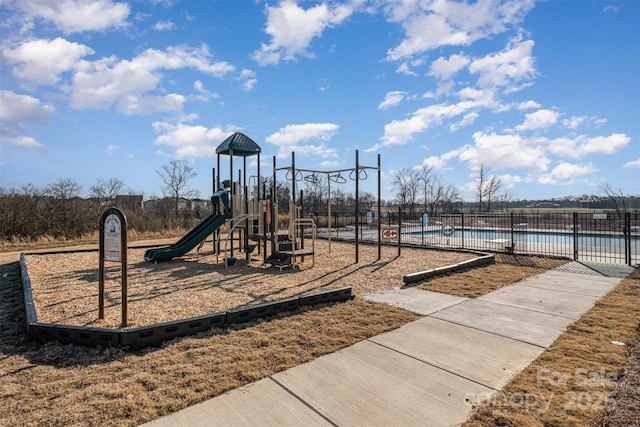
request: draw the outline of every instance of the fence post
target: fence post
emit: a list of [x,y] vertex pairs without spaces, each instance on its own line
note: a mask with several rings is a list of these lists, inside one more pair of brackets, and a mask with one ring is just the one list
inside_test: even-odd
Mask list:
[[398,209],[398,254],[397,252],[398,258],[401,254],[401,246],[402,226],[402,206],[399,206]]
[[625,262],[628,266],[632,266],[631,253],[631,212],[625,212],[624,215],[624,230],[623,228],[625,251]]
[[511,251],[514,252],[515,243],[514,236],[514,214],[512,211],[510,214],[510,222],[511,242]]
[[574,252],[573,257],[574,261],[578,261],[578,234],[577,229],[578,231],[578,226],[577,222],[578,214],[577,212],[573,212],[573,247],[574,245],[573,252]]
[[465,230],[464,223],[464,214],[465,213],[461,212],[461,245],[463,250],[465,248],[464,235],[464,228]]

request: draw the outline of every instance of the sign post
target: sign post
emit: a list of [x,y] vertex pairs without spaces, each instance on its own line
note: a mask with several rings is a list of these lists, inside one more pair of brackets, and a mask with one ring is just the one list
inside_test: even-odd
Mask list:
[[392,240],[397,240],[398,238],[399,232],[399,228],[396,224],[391,226],[383,226],[382,229],[382,239],[387,241]]
[[390,225],[388,226],[381,226],[381,240],[386,241],[398,241],[398,256],[400,256],[400,225]]
[[110,207],[105,210],[102,215],[100,221],[99,256],[99,319],[104,319],[105,268],[104,261],[116,262],[120,262],[121,266],[121,274],[122,328],[127,326],[127,247],[127,224],[126,217],[122,211],[115,207]]

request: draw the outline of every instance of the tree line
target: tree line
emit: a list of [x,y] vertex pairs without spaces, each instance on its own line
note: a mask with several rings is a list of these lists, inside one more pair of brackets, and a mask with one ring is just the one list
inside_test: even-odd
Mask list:
[[[58,239],[77,239],[97,231],[99,218],[106,207],[115,205],[116,197],[127,191],[124,182],[116,178],[105,179],[99,178],[88,190],[88,198],[79,197],[83,186],[69,178],[59,178],[54,182],[41,188],[30,183],[20,188],[0,189],[0,240],[34,240],[46,235]],[[446,183],[430,166],[419,169],[399,169],[394,174],[394,199],[380,201],[383,206],[398,206],[412,218],[426,210],[431,216],[466,211],[481,212],[526,206],[526,201],[514,201],[511,192],[499,193],[503,182],[482,164],[474,182],[476,202],[464,202],[457,186]],[[188,184],[197,175],[186,161],[173,160],[156,171],[163,184],[162,190],[165,197],[155,202],[152,208],[139,209],[125,208],[129,227],[141,233],[158,233],[177,228],[189,229],[211,212],[206,209],[179,209],[179,200],[199,196]],[[300,195],[296,194],[297,204],[302,206],[305,213],[326,215],[330,200],[332,214],[351,216],[355,214],[356,201],[354,194],[343,190],[339,185],[347,182],[324,174],[314,174],[302,179],[297,188],[302,190]],[[591,208],[614,209],[619,212],[640,208],[640,199],[604,184],[601,188],[604,197],[582,195],[582,200],[588,199]],[[292,196],[290,183],[278,181],[275,197],[280,213],[287,214]],[[359,195],[360,216],[377,205],[376,196],[362,191]],[[271,178],[264,178],[262,193],[270,197],[272,185]],[[563,199],[553,204],[566,208],[575,207],[576,198],[572,198],[573,206]],[[257,189],[253,188],[249,190],[255,194]]]
[[[125,184],[122,180],[115,178],[106,179],[100,178],[87,190],[88,198],[80,197],[82,186],[70,178],[60,178],[43,188],[29,183],[19,188],[0,188],[0,240],[11,241],[18,239],[24,241],[35,240],[44,236],[49,236],[56,239],[77,239],[97,232],[100,215],[104,209],[115,204],[116,198],[125,191]],[[178,203],[181,198],[198,195],[189,186],[189,181],[197,175],[185,161],[174,160],[157,171],[164,185],[162,191],[166,197],[157,201],[151,209],[138,209],[131,207],[124,209],[129,228],[141,233],[150,232],[160,232],[176,228],[190,228],[195,221],[203,219],[209,213],[200,209],[190,210],[178,210]]]
[[464,205],[469,210],[481,212],[494,210],[497,203],[501,207],[507,206],[513,198],[513,194],[509,192],[498,194],[503,185],[500,177],[491,174],[489,168],[481,164],[474,182],[474,187],[477,203],[474,209],[473,204],[464,203],[459,188],[452,184],[444,182],[441,175],[435,172],[433,167],[424,166],[420,169],[401,168],[394,173],[395,202],[410,214],[415,215],[416,210],[419,206],[431,215],[447,214],[461,211]]

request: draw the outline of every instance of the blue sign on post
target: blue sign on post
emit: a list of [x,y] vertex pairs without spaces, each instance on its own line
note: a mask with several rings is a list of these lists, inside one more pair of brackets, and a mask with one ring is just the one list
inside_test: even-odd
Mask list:
[[423,215],[421,217],[422,226],[427,227],[429,223],[429,215],[427,213],[423,213]]

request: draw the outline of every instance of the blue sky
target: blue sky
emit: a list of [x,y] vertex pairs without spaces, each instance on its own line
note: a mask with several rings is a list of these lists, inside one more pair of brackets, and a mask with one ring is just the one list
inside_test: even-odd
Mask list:
[[[3,0],[1,4],[0,187],[17,189],[29,183],[43,187],[63,177],[80,183],[85,193],[99,179],[121,178],[128,190],[150,197],[163,195],[157,171],[173,159],[187,160],[198,176],[190,184],[203,198],[211,195],[211,168],[216,165],[215,148],[234,131],[245,133],[261,146],[262,173],[271,176],[273,155],[281,167],[289,164],[294,150],[298,168],[329,170],[353,168],[357,148],[361,165],[376,166],[378,152],[382,158],[383,198],[392,200],[394,171],[430,167],[447,183],[455,185],[466,200],[475,200],[473,185],[479,166],[484,164],[516,199],[535,199],[600,193],[605,183],[628,194],[640,194],[640,1],[432,1],[428,0],[278,1],[221,1]],[[375,177],[372,173],[361,188],[376,193]],[[340,187],[344,192],[354,192],[352,181]],[[222,157],[222,173],[228,174],[228,158]],[[256,174],[253,161],[247,173]]]

